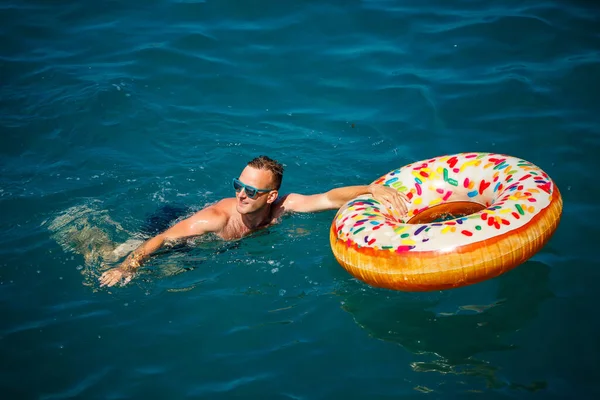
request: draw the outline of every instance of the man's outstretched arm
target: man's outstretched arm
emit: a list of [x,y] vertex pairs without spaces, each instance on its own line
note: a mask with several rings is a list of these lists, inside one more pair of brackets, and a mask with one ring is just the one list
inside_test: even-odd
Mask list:
[[123,279],[123,284],[127,284],[132,279],[134,272],[146,262],[150,257],[154,253],[164,246],[166,242],[205,234],[211,232],[216,232],[222,229],[227,222],[227,218],[224,213],[213,207],[209,207],[197,213],[191,217],[180,222],[163,232],[146,241],[135,250],[117,267],[104,272],[99,279],[100,281],[100,286],[112,286]]
[[381,185],[370,184],[372,185],[350,186],[333,189],[325,193],[310,195],[291,194],[286,197],[283,204],[284,210],[299,212],[315,212],[340,208],[347,202],[356,197],[365,194],[371,194],[373,198],[381,203],[386,207],[395,209],[403,215],[407,213],[407,208],[408,198],[403,194],[392,188]]

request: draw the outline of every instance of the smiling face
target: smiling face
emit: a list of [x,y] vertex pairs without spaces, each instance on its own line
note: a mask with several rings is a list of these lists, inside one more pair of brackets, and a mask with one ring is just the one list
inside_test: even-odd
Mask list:
[[245,190],[242,190],[236,193],[237,202],[236,207],[237,211],[241,214],[251,214],[262,210],[262,209],[276,200],[278,193],[276,189],[275,190],[274,176],[271,171],[264,169],[257,169],[247,165],[242,172],[239,179],[243,184],[252,186],[258,189],[274,189],[268,192],[259,192],[255,199],[252,199],[248,197]]

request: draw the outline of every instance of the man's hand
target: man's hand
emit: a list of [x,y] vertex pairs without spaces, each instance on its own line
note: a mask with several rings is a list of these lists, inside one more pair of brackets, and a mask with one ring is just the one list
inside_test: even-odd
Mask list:
[[411,202],[406,195],[390,187],[385,186],[377,184],[370,184],[369,187],[369,192],[372,194],[373,198],[389,209],[393,209],[397,211],[403,216],[407,215],[408,211],[407,203]]
[[119,281],[123,280],[122,285],[125,285],[130,282],[134,274],[132,270],[120,266],[109,270],[104,272],[99,279],[100,281],[100,287],[107,286],[112,286],[119,282]]

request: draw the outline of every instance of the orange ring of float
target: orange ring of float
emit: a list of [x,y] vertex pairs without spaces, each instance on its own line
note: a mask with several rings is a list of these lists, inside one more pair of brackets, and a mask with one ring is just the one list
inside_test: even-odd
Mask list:
[[[357,197],[339,209],[331,225],[330,242],[334,257],[351,275],[373,286],[395,290],[414,291],[444,290],[472,284],[501,275],[529,259],[547,243],[559,224],[562,212],[562,199],[558,189],[546,173],[528,161],[505,155],[489,153],[459,153],[416,162],[390,172],[373,182],[391,187],[407,195],[410,200],[408,216],[402,217],[367,195]],[[461,215],[445,221],[434,221],[447,214]]]

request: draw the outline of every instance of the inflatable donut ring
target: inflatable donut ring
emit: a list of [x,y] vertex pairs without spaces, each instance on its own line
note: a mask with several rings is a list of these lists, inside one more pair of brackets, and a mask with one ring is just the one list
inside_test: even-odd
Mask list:
[[391,187],[407,195],[410,200],[408,216],[401,217],[395,209],[391,211],[368,195],[363,195],[351,200],[338,210],[331,227],[330,242],[335,258],[353,276],[373,286],[396,290],[413,291],[441,290],[469,285],[498,276],[528,260],[546,244],[558,226],[562,211],[562,199],[558,189],[548,175],[538,167],[527,161],[510,156],[490,153],[460,153],[417,162],[392,171],[373,182]]

